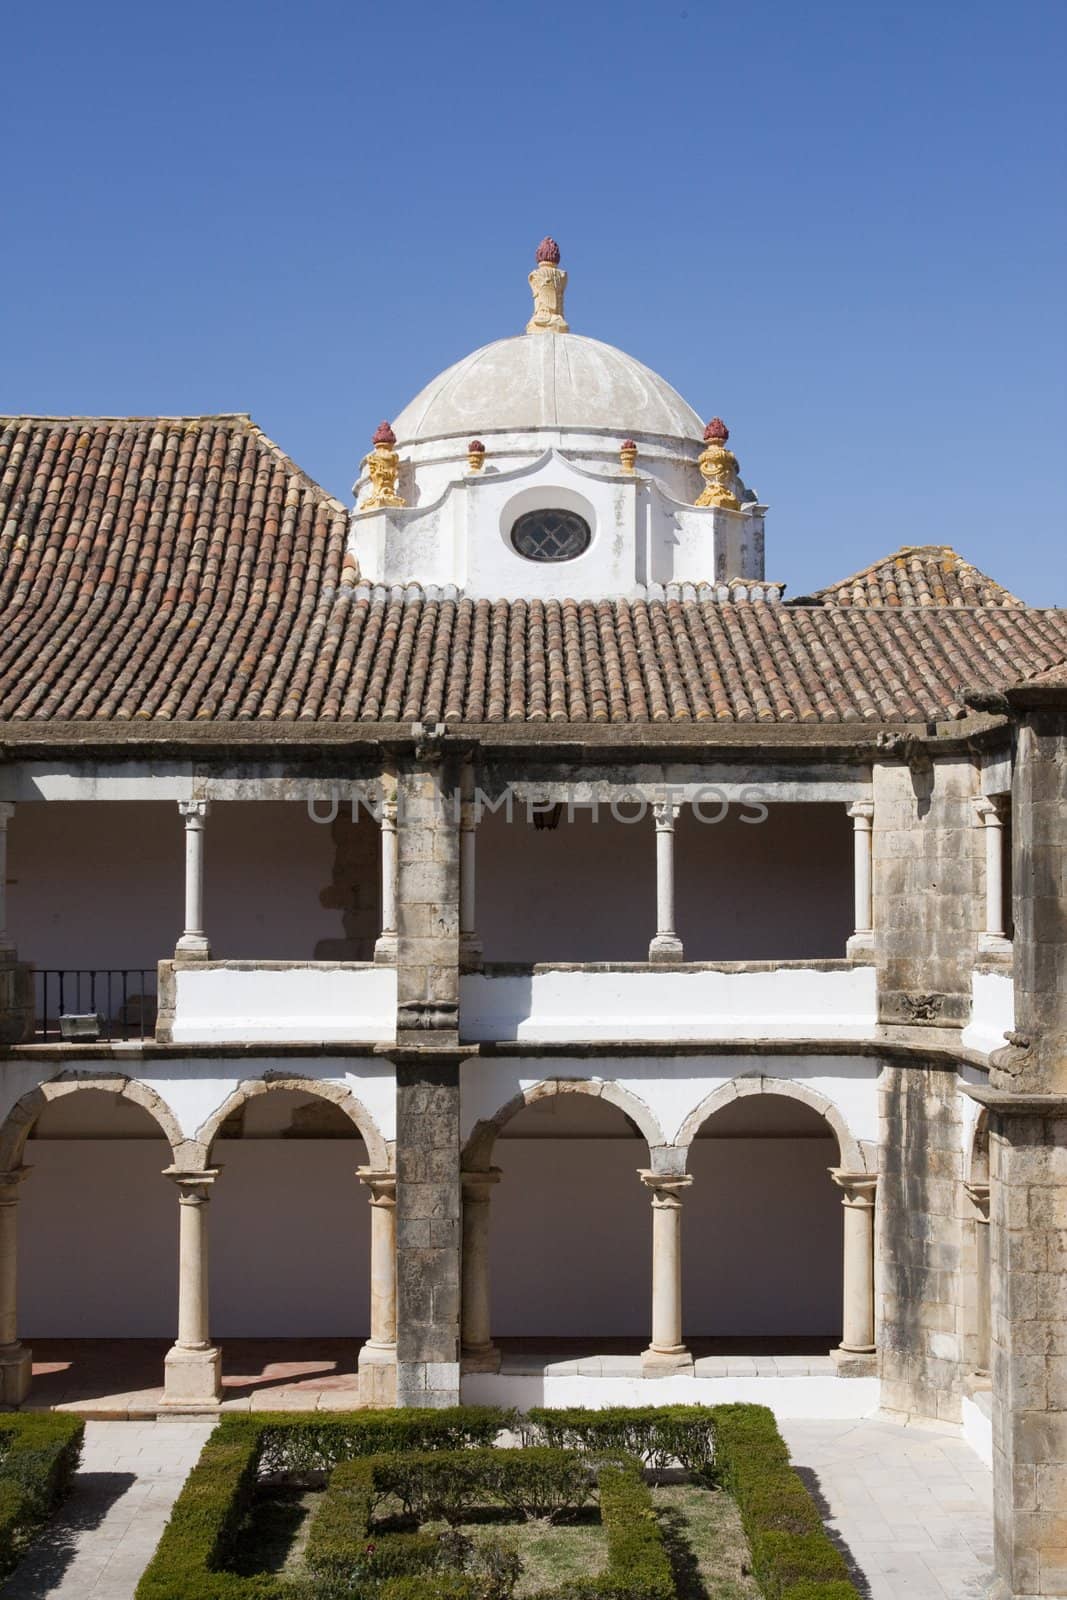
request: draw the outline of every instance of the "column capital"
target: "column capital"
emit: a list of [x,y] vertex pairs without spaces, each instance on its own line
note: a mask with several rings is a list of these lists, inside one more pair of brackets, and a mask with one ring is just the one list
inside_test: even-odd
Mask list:
[[676,820],[681,810],[681,802],[657,800],[651,805],[657,831],[666,831],[673,832]]
[[692,1174],[675,1174],[663,1173],[647,1169],[637,1169],[639,1178],[643,1185],[651,1191],[652,1205],[680,1209],[682,1201],[682,1192],[693,1184]]
[[26,1165],[0,1172],[0,1206],[17,1204],[19,1199],[18,1190],[19,1186],[29,1174],[32,1169]]
[[380,825],[383,830],[395,832],[397,827],[398,807],[395,791],[391,796],[383,797],[380,809]]
[[370,1202],[372,1206],[396,1207],[396,1173],[365,1167],[356,1168],[356,1176],[370,1191]]
[[163,1175],[171,1178],[178,1188],[180,1203],[197,1205],[206,1204],[210,1198],[210,1190],[222,1169],[218,1167],[197,1171],[169,1167],[163,1170]]
[[861,1209],[874,1209],[877,1184],[877,1174],[851,1172],[846,1169],[828,1168],[832,1181],[843,1191],[843,1204]]
[[192,799],[177,801],[179,813],[185,820],[187,826],[194,825],[197,820],[203,821],[210,811],[210,802],[206,799]]
[[502,1171],[498,1166],[482,1170],[465,1170],[461,1172],[462,1193],[464,1201],[481,1202],[488,1202],[490,1188],[500,1182]]
[[965,1181],[963,1187],[978,1214],[976,1220],[988,1224],[990,1219],[990,1204],[991,1188],[988,1182],[975,1182]]
[[857,801],[847,805],[847,813],[853,820],[856,830],[870,829],[874,813],[874,801]]
[[1003,801],[998,797],[981,795],[973,798],[972,803],[979,824],[991,827],[1002,827],[1004,819],[1003,814]]

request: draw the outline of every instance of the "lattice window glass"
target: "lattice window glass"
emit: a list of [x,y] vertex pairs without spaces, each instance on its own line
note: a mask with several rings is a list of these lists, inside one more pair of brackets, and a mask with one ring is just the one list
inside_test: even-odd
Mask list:
[[568,510],[551,509],[533,511],[520,515],[511,529],[511,542],[518,553],[528,559],[543,562],[559,562],[574,559],[588,548],[591,538],[591,530],[587,521],[579,515]]

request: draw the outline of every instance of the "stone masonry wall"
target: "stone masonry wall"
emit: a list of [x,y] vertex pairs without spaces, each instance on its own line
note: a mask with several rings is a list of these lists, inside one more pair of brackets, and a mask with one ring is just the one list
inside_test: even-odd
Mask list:
[[972,804],[980,783],[974,761],[963,756],[923,763],[875,765],[873,777],[874,803],[873,834],[874,912],[881,1021],[896,1024],[962,1026],[970,1019],[971,978],[979,933],[984,925],[984,842]]
[[881,1355],[882,1403],[887,1410],[955,1422],[960,1420],[960,1380],[963,1366],[962,1209],[965,1202],[960,1101],[955,1074],[940,1067],[887,1065],[880,1084],[881,1153],[876,1212],[876,1341]]

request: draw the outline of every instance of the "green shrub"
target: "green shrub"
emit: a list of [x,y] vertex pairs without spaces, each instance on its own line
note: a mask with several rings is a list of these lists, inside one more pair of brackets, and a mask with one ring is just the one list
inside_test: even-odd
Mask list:
[[10,1571],[42,1524],[68,1492],[81,1455],[84,1422],[78,1418],[52,1413],[5,1414],[0,1422],[0,1534],[0,1578]]
[[476,1580],[461,1574],[442,1572],[432,1574],[397,1577],[386,1581],[380,1589],[380,1600],[483,1600],[483,1593]]
[[811,1496],[790,1463],[788,1452],[772,1413],[763,1406],[738,1404],[713,1408],[715,1439],[715,1469],[719,1480],[735,1499],[752,1554],[754,1574],[767,1600],[859,1600],[858,1592],[848,1578],[847,1564],[827,1533]]
[[714,1454],[713,1409],[697,1405],[671,1405],[634,1408],[617,1407],[600,1409],[576,1408],[564,1409],[532,1408],[521,1423],[524,1439],[538,1440],[552,1447],[575,1450],[592,1455],[622,1455],[636,1457],[652,1470],[660,1470],[676,1461],[685,1469],[696,1472],[706,1470]]
[[309,1416],[305,1413],[280,1413],[272,1416],[224,1417],[221,1426],[239,1432],[251,1419],[261,1430],[261,1472],[329,1472],[337,1462],[354,1457],[400,1451],[458,1450],[466,1447],[491,1446],[500,1432],[518,1427],[518,1413],[504,1408],[470,1406],[439,1409],[413,1408]]

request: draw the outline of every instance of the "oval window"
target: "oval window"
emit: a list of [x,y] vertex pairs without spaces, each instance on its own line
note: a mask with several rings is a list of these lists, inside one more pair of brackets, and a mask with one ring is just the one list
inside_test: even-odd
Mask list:
[[584,518],[572,511],[551,509],[531,511],[519,516],[511,528],[511,542],[516,551],[527,559],[544,562],[557,562],[571,560],[585,552],[591,542],[591,527]]

